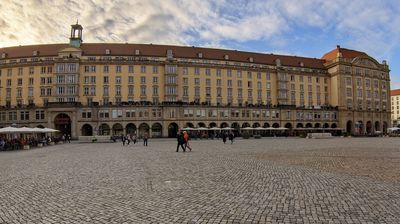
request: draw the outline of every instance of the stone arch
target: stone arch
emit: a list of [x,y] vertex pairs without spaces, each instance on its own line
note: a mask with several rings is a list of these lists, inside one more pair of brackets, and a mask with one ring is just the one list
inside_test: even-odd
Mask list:
[[290,129],[288,130],[292,129],[292,124],[290,123],[286,123],[284,127]]
[[112,127],[112,131],[113,135],[119,135],[117,136],[122,135],[124,134],[124,130],[122,125],[119,123],[115,123]]
[[200,122],[196,125],[198,125],[198,127],[206,127],[206,124],[202,122]]
[[176,138],[177,134],[178,130],[179,132],[179,127],[176,123],[172,122],[174,123],[170,123],[168,126],[168,137],[171,138]]
[[151,128],[152,132],[152,137],[162,137],[162,126],[161,124],[157,122],[158,123],[154,123]]
[[279,123],[275,123],[271,126],[274,128],[279,128],[280,127]]
[[99,135],[109,135],[111,134],[111,130],[109,125],[105,123],[104,123],[100,125],[99,128]]
[[93,129],[91,125],[89,124],[84,124],[81,129],[81,135],[84,136],[93,136]]
[[320,128],[321,127],[320,123],[315,123],[314,126],[316,128]]
[[263,126],[265,128],[269,128],[270,126],[271,125],[267,122],[265,122]]
[[187,122],[185,126],[186,127],[194,128],[194,124],[190,122]]
[[56,116],[54,119],[54,125],[57,130],[61,131],[61,134],[67,134],[71,136],[71,119],[68,115],[64,113],[61,113],[57,115]]
[[209,128],[216,127],[217,127],[217,124],[215,122],[212,122],[209,124]]
[[372,134],[373,130],[372,123],[371,121],[367,121],[366,126],[366,133],[368,134]]
[[385,133],[386,135],[387,131],[388,125],[386,121],[385,122],[384,120],[382,129],[383,133]]
[[350,119],[348,122],[347,120],[346,127],[346,132],[350,134],[354,132],[352,132],[353,128],[353,123]]
[[126,128],[126,134],[135,134],[137,132],[137,128],[135,124],[131,123],[129,123],[127,124],[125,130]]
[[242,128],[249,127],[250,127],[250,124],[246,122],[245,121],[242,125]]
[[363,121],[359,120],[355,125],[356,129],[356,133],[359,134],[363,134],[364,130],[364,126]]
[[377,121],[375,123],[375,131],[380,131],[380,123],[381,122]]
[[233,122],[231,126],[231,128],[236,129],[236,130],[240,128],[240,126],[237,122]]
[[254,127],[252,128],[261,127],[260,123],[256,122],[252,124],[254,125],[251,127]]
[[331,124],[331,128],[337,128],[337,124],[336,123],[332,123],[334,124]]
[[222,124],[221,122],[220,128],[222,128],[229,127],[228,123],[224,122]]
[[46,128],[42,125],[37,125],[37,128]]
[[312,128],[312,124],[311,123],[307,123],[305,127],[308,128]]
[[323,126],[323,128],[329,128],[329,124],[328,123],[324,123]]
[[304,127],[302,123],[297,123],[296,128],[303,128]]
[[140,137],[143,137],[146,132],[149,134],[149,130],[150,128],[148,124],[146,123],[142,123],[140,124],[138,129],[139,133],[138,133]]

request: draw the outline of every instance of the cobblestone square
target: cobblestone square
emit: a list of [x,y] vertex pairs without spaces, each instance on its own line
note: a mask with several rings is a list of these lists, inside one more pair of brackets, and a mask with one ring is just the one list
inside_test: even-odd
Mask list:
[[221,140],[196,140],[191,142],[194,151],[176,153],[176,141],[172,139],[149,139],[149,147],[142,146],[142,141],[135,145],[124,146],[120,143],[71,143],[27,150],[0,152],[0,223],[400,223],[400,138],[343,138],[327,139],[266,138],[245,140],[239,139],[232,144],[223,144]]

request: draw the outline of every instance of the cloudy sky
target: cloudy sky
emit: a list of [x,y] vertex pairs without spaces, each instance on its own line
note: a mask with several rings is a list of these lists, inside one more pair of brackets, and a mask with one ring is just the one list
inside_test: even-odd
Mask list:
[[0,47],[20,45],[54,43],[64,43],[68,41],[70,26],[78,20],[84,26],[83,42],[118,42],[171,44],[225,48],[241,50],[304,56],[320,58],[323,54],[338,46],[364,51],[379,61],[387,60],[391,69],[392,88],[400,88],[400,5],[397,1],[355,0],[337,0],[333,1],[317,0],[160,0],[0,0]]

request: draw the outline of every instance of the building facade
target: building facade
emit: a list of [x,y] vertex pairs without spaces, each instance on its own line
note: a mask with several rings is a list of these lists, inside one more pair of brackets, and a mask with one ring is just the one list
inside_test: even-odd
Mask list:
[[363,52],[338,47],[325,55],[321,59],[217,49],[146,44],[106,44],[82,43],[82,26],[76,24],[71,27],[70,44],[57,44],[11,47],[0,49],[0,126],[14,125],[35,127],[40,126],[55,128],[70,134],[75,138],[82,135],[105,135],[149,132],[151,137],[173,137],[181,127],[232,127],[238,135],[242,127],[286,127],[291,135],[305,130],[324,131],[343,131],[354,134],[372,134],[377,131],[385,132],[390,122],[390,85],[389,68],[385,61],[380,63]]
[[400,108],[399,110],[400,102],[400,89],[394,89],[396,90],[391,90],[390,94],[391,96],[391,116],[392,126],[395,127],[399,125],[400,125]]

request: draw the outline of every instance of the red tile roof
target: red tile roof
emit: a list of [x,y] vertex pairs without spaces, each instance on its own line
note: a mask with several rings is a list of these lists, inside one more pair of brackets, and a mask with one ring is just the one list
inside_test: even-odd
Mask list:
[[361,56],[368,56],[366,53],[349,49],[343,48],[342,48],[339,46],[337,46],[337,48],[323,55],[322,59],[329,60],[331,60],[337,57],[337,53],[339,52],[341,53],[343,58],[355,58]]
[[[302,62],[304,67],[313,68],[324,69],[324,64],[325,60],[321,59],[293,56],[268,54],[222,49],[195,47],[163,45],[147,44],[125,44],[103,43],[83,43],[81,47],[84,55],[88,56],[92,55],[101,56],[105,56],[105,50],[108,49],[111,51],[111,55],[118,56],[131,56],[135,54],[135,50],[139,50],[141,56],[152,56],[165,57],[167,50],[172,50],[174,57],[181,58],[199,58],[197,53],[202,53],[202,59],[217,60],[224,60],[224,55],[229,55],[229,61],[245,62],[249,62],[249,57],[253,58],[253,63],[276,65],[275,60],[279,58],[283,66],[294,66],[299,67]],[[7,53],[7,58],[13,58],[32,57],[34,50],[39,51],[39,56],[56,56],[61,49],[68,47],[68,44],[51,44],[47,45],[42,45],[20,46],[4,48],[0,49],[0,54],[4,52]]]
[[400,95],[400,89],[394,89],[396,90],[391,90],[390,95],[393,96]]

